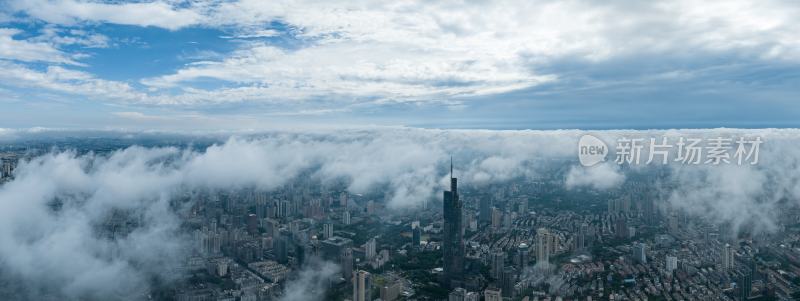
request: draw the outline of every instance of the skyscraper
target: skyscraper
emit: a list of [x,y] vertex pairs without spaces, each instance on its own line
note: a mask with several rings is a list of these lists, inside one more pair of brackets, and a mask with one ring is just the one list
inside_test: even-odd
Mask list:
[[459,286],[463,275],[465,246],[463,241],[462,222],[462,211],[463,205],[460,200],[457,190],[457,179],[452,176],[452,158],[451,161],[451,172],[451,191],[444,191],[443,196],[444,233],[443,244],[444,276],[444,285],[454,287]]
[[487,197],[484,197],[480,199],[479,210],[479,216],[481,223],[491,223],[492,215],[492,210],[491,199]]
[[741,272],[738,279],[737,284],[739,288],[738,295],[739,293],[739,300],[747,300],[751,294],[752,288],[752,283],[756,273],[755,261],[752,256],[744,260],[747,265]]
[[353,301],[365,301],[370,300],[371,281],[370,277],[370,273],[362,270],[354,272],[352,277],[353,287]]
[[412,229],[412,247],[416,249],[417,247],[418,249],[421,243],[421,231],[420,227],[416,227]]
[[738,290],[738,300],[743,301],[748,299],[750,295],[752,288],[752,274],[748,271],[742,271],[739,275],[737,282]]
[[505,268],[505,254],[502,250],[498,250],[492,253],[490,271],[493,278],[497,280],[501,279],[503,272]]
[[519,269],[522,270],[524,269],[528,262],[530,257],[529,250],[529,246],[525,243],[523,242],[518,246],[517,251],[517,264]]
[[576,239],[576,250],[578,250],[582,251],[587,249],[588,245],[587,241],[588,239],[588,224],[586,223],[582,223],[579,229],[579,232]]
[[365,252],[365,256],[366,260],[371,260],[375,257],[376,253],[376,241],[374,237],[366,242],[364,246]]
[[333,224],[331,223],[326,223],[324,224],[323,225],[323,238],[326,239],[333,237]]
[[633,247],[633,256],[634,260],[640,263],[645,264],[647,263],[646,254],[646,244],[644,243],[635,243]]
[[721,252],[720,260],[721,258],[720,266],[721,270],[726,271],[732,270],[734,267],[734,251],[732,247],[728,244],[725,244],[722,249]]
[[549,262],[549,256],[552,249],[552,240],[551,236],[549,232],[546,228],[540,228],[537,230],[536,241],[536,248],[537,264],[545,263]]
[[502,276],[500,281],[502,292],[502,296],[507,297],[512,297],[514,292],[514,286],[516,283],[516,277],[517,271],[512,267],[507,267],[503,269]]
[[351,223],[351,216],[349,211],[344,211],[342,215],[342,223],[345,225],[350,225]]
[[246,219],[247,229],[248,233],[252,235],[258,234],[258,219],[256,214],[249,214]]

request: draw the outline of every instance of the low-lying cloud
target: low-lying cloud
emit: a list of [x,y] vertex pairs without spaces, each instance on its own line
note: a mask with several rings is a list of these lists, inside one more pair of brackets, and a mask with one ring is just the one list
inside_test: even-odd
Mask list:
[[[103,155],[70,151],[54,151],[20,163],[13,181],[0,186],[0,270],[30,287],[30,291],[73,299],[111,299],[145,295],[153,279],[169,280],[186,251],[187,243],[180,231],[180,204],[172,201],[196,191],[251,189],[270,191],[303,177],[326,184],[343,184],[353,193],[364,193],[384,189],[386,206],[391,209],[412,208],[429,199],[439,197],[439,192],[446,187],[451,155],[455,165],[454,173],[466,187],[480,188],[490,184],[549,175],[548,164],[567,165],[562,180],[565,188],[615,189],[627,181],[629,172],[644,173],[651,167],[620,167],[607,157],[608,162],[589,168],[578,166],[577,142],[583,131],[464,131],[387,129],[305,133],[283,132],[234,137],[203,149],[172,147],[130,147]],[[670,171],[659,180],[664,204],[709,220],[768,231],[775,230],[782,206],[798,206],[800,176],[795,172],[800,164],[800,153],[796,150],[800,137],[799,130],[765,130],[743,131],[727,130],[735,134],[759,135],[765,139],[758,165],[689,166],[673,163],[665,167]],[[597,134],[612,148],[617,136],[677,136],[677,131],[610,131]],[[107,233],[102,225],[118,217],[135,220],[135,227],[119,233]],[[680,132],[689,135],[718,135],[720,130]]]

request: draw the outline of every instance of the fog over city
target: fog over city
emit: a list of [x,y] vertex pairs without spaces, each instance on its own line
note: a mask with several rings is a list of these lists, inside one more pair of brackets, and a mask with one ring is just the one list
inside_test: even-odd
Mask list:
[[[143,147],[135,145],[107,153],[80,153],[70,149],[57,149],[20,161],[13,180],[0,186],[0,270],[6,278],[22,280],[31,297],[39,293],[55,293],[66,298],[83,299],[131,298],[151,284],[154,278],[168,282],[168,271],[175,268],[189,244],[187,234],[181,231],[178,216],[192,204],[172,201],[197,192],[249,189],[267,191],[306,178],[325,184],[344,183],[349,192],[359,194],[385,190],[385,198],[381,200],[391,210],[416,210],[422,203],[441,198],[439,191],[446,188],[451,156],[462,187],[477,188],[492,184],[543,177],[554,171],[552,163],[560,166],[562,182],[567,189],[604,190],[614,189],[625,183],[627,173],[645,172],[661,165],[624,166],[616,164],[612,155],[596,167],[582,167],[577,162],[577,140],[585,131],[484,131],[462,130],[375,129],[309,133],[278,132],[232,136],[203,149],[176,147]],[[783,208],[800,206],[800,176],[796,172],[800,162],[800,130],[745,130],[719,129],[681,131],[591,131],[613,148],[618,137],[674,137],[680,134],[698,137],[735,136],[761,137],[763,141],[758,165],[701,165],[693,166],[670,162],[668,176],[661,178],[655,187],[659,206],[670,205],[712,222],[725,223],[759,232],[775,230],[775,216]],[[305,300],[321,298],[319,282],[337,268],[330,263],[317,263],[317,268],[325,272],[301,273],[299,279],[287,286],[283,300]],[[110,239],[101,236],[97,227],[115,211],[135,212],[143,223],[127,235]]]

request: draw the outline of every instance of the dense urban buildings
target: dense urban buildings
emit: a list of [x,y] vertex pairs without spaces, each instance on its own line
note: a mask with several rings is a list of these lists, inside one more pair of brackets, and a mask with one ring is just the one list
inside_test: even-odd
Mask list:
[[[366,193],[351,193],[346,186],[303,177],[267,191],[245,186],[232,189],[188,191],[172,201],[182,237],[173,238],[186,241],[175,260],[163,262],[168,273],[157,276],[167,280],[140,292],[135,299],[196,301],[203,300],[257,301],[274,300],[413,300],[515,301],[520,300],[796,300],[800,295],[800,240],[797,207],[779,211],[774,229],[759,230],[711,221],[663,201],[663,197],[649,188],[666,175],[656,171],[643,172],[616,188],[601,190],[589,188],[571,189],[563,186],[563,162],[540,162],[542,173],[534,177],[518,178],[491,184],[459,185],[451,162],[449,171],[442,173],[436,196],[405,209],[389,208],[382,188]],[[92,232],[106,242],[136,234],[138,229],[148,221],[138,212],[116,210],[104,217]],[[27,148],[2,154],[6,185],[22,175],[15,169],[31,158]],[[23,290],[12,281],[2,281],[0,291],[9,296]],[[60,299],[58,293],[43,291],[35,300]],[[53,213],[60,209],[55,201],[47,205]]]

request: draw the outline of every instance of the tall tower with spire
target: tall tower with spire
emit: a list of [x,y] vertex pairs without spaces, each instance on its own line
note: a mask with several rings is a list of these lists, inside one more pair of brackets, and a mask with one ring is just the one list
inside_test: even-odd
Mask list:
[[443,200],[443,211],[444,221],[443,230],[444,234],[443,241],[444,281],[444,285],[452,287],[457,287],[461,286],[463,279],[464,262],[465,246],[463,238],[462,225],[462,214],[463,204],[460,200],[457,190],[457,178],[453,177],[453,165],[451,156],[450,177],[450,191],[444,191]]

